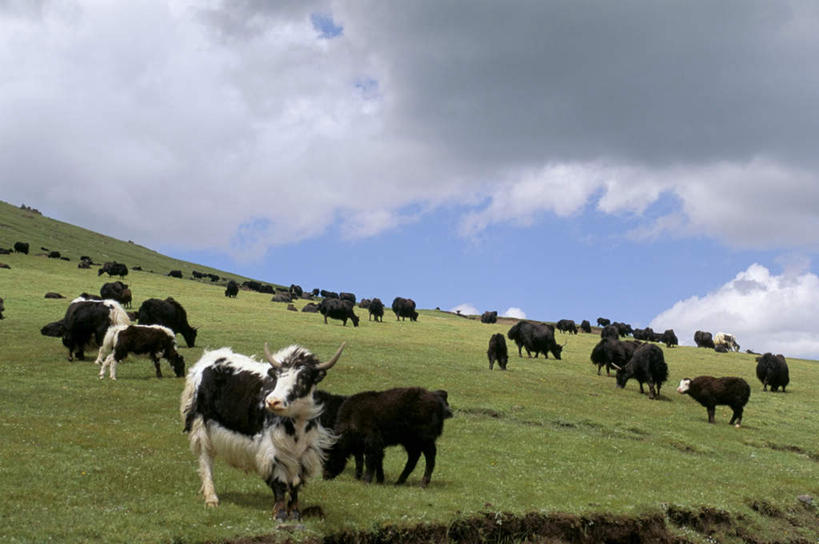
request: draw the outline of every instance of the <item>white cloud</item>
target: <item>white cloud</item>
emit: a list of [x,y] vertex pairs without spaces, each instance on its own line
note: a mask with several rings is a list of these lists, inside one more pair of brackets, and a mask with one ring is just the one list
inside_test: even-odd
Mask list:
[[463,303],[449,309],[450,312],[459,313],[462,315],[479,315],[480,313],[475,306],[469,303]]
[[[724,18],[693,2],[657,9],[641,4],[586,14],[582,4],[543,2],[511,9],[500,3],[479,4],[468,10],[435,2],[389,3],[335,0],[288,3],[158,0],[115,2],[0,2],[0,140],[7,144],[0,156],[4,200],[29,203],[60,219],[143,243],[226,250],[240,237],[246,252],[261,253],[269,246],[320,236],[336,225],[343,238],[368,237],[412,222],[440,205],[453,206],[463,213],[459,231],[468,237],[499,224],[529,226],[545,214],[569,217],[591,204],[601,214],[641,214],[664,193],[680,199],[681,211],[634,230],[632,237],[707,235],[741,247],[819,247],[819,184],[813,143],[817,122],[810,107],[819,99],[817,79],[804,77],[804,59],[819,55],[819,10],[811,6],[739,4]],[[340,30],[329,35],[314,24],[319,13]],[[699,46],[681,48],[695,28]]]
[[501,315],[503,317],[522,319],[526,319],[527,317],[526,313],[520,308],[516,307],[510,307],[504,311]]
[[743,349],[749,348],[759,352],[783,353],[787,357],[819,358],[819,332],[815,326],[819,304],[819,277],[805,270],[803,266],[775,276],[765,267],[754,263],[718,289],[701,297],[695,296],[678,302],[652,320],[649,325],[656,330],[674,329],[683,344],[693,345],[693,334],[697,329],[714,333],[721,331],[734,333]]

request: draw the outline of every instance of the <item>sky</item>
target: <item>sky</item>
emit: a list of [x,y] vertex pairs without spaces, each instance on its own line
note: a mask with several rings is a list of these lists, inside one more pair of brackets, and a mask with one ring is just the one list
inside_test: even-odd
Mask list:
[[662,330],[673,327],[684,344],[692,344],[695,329],[733,332],[744,349],[819,359],[819,68],[819,4],[812,1],[474,1],[382,1],[144,0],[136,3],[93,0],[0,0],[0,199],[32,206],[49,216],[184,259],[270,282],[356,293],[360,297],[412,297],[420,306],[546,320],[607,318]]

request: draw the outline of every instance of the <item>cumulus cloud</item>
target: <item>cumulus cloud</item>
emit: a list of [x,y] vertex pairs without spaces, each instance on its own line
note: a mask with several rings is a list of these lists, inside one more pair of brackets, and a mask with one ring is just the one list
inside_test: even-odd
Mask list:
[[819,277],[815,274],[808,272],[804,265],[788,269],[780,275],[772,274],[769,269],[758,264],[753,264],[718,289],[703,296],[694,296],[680,301],[654,318],[649,325],[656,330],[674,329],[683,344],[693,345],[693,333],[697,330],[732,332],[744,349],[749,348],[759,352],[782,353],[786,356],[814,358],[819,357],[819,334],[815,326],[819,296]]
[[526,319],[527,315],[521,308],[515,307],[510,307],[504,311],[501,315],[503,317],[513,318],[520,319]]
[[475,306],[469,303],[465,303],[457,305],[449,310],[450,312],[459,313],[462,315],[477,315],[480,313]]
[[395,3],[337,0],[294,2],[152,0],[116,3],[39,1],[0,3],[0,119],[2,188],[5,200],[31,203],[61,219],[144,243],[263,252],[264,247],[318,237],[337,225],[341,238],[367,237],[406,225],[441,206],[455,207],[463,215],[458,232],[471,237],[504,222],[526,228],[546,213],[566,217],[589,209],[602,214],[630,213],[639,216],[664,193],[680,200],[678,214],[641,225],[631,236],[650,239],[672,230],[678,235],[707,235],[740,247],[819,246],[819,181],[814,141],[819,125],[813,105],[819,101],[819,80],[805,76],[805,61],[819,56],[819,7],[810,3],[734,2],[717,11],[705,4],[587,6],[581,3],[478,3],[469,7],[429,1]]

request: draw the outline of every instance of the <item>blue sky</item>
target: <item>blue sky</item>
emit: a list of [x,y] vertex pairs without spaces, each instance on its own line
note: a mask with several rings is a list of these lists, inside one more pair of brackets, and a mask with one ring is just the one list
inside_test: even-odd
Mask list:
[[305,2],[220,1],[203,4],[174,0],[105,4],[84,0],[38,1],[0,4],[0,119],[0,198],[37,207],[47,215],[180,257],[271,282],[352,291],[361,296],[408,296],[427,308],[516,311],[535,319],[608,317],[655,328],[673,327],[688,344],[695,329],[732,331],[746,348],[819,358],[819,279],[815,263],[819,246],[819,80],[810,68],[819,56],[819,6],[812,2],[727,1],[720,4],[685,2],[472,2],[468,11],[459,3],[313,0]]

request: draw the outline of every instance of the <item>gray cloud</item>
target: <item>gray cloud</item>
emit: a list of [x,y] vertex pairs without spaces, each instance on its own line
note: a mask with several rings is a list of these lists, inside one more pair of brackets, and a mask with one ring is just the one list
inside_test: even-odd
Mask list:
[[[75,1],[0,4],[0,68],[5,76],[0,96],[0,162],[4,199],[59,211],[60,218],[146,243],[173,240],[186,247],[226,247],[236,242],[247,252],[316,236],[340,222],[342,237],[370,236],[417,220],[400,210],[456,204],[463,208],[462,234],[472,235],[503,221],[525,226],[544,214],[571,215],[593,202],[598,213],[641,213],[664,193],[680,201],[680,211],[634,230],[632,237],[653,237],[672,230],[678,235],[708,235],[741,247],[818,247],[819,199],[815,147],[819,77],[809,68],[819,52],[819,6],[806,2],[498,2],[269,2],[246,0],[202,7],[162,0],[101,6]],[[313,13],[329,15],[344,31],[330,40],[310,20]]]

